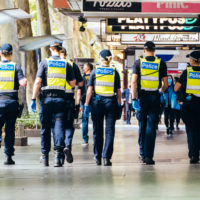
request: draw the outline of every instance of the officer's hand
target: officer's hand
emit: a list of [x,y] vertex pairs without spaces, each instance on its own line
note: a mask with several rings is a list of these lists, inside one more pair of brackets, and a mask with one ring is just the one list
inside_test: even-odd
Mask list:
[[31,105],[31,110],[34,114],[36,111],[36,101],[37,100],[33,99]]
[[85,105],[84,108],[84,116],[89,118],[89,114],[90,110],[88,105]]
[[187,102],[188,101],[191,101],[192,100],[192,96],[190,95],[186,97]]
[[140,111],[141,109],[140,105],[138,101],[138,99],[137,101],[136,99],[132,101],[132,105],[133,109],[137,110],[135,111]]

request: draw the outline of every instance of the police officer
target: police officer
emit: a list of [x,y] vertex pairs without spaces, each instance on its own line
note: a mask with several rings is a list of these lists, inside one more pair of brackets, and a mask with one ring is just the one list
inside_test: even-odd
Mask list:
[[[85,103],[87,90],[88,86],[87,86],[88,84],[91,72],[93,69],[93,65],[90,63],[85,63],[83,67],[84,74],[83,77],[84,83],[83,87],[79,87],[78,90],[78,94],[80,91],[81,95],[81,100],[82,116],[82,135],[83,141],[82,145],[87,147],[89,138],[88,133],[88,124],[89,118],[84,115],[84,105]],[[91,100],[89,106],[91,107]]]
[[50,44],[51,57],[42,61],[39,66],[36,79],[34,85],[33,91],[31,108],[34,113],[36,110],[36,99],[38,95],[41,86],[40,103],[40,120],[42,125],[41,136],[41,145],[42,157],[41,161],[43,162],[44,166],[49,166],[49,154],[51,146],[51,128],[53,128],[54,139],[55,161],[54,167],[61,167],[62,165],[61,159],[62,157],[64,145],[64,133],[65,129],[64,124],[65,112],[63,108],[65,107],[65,88],[67,81],[73,88],[75,84],[75,80],[73,72],[70,65],[67,64],[66,60],[60,59],[60,53],[62,49],[61,43],[59,41],[55,41]]
[[159,58],[155,56],[155,45],[152,41],[147,41],[144,46],[144,52],[147,57],[142,57],[134,63],[133,69],[132,82],[132,99],[133,97],[132,103],[133,107],[137,112],[136,116],[139,122],[139,137],[138,141],[139,145],[139,151],[140,155],[139,156],[140,160],[148,165],[156,164],[153,159],[155,143],[156,135],[156,128],[158,120],[159,115],[160,103],[160,99],[159,88],[161,87],[161,83],[163,80],[163,85],[160,91],[164,92],[168,87],[167,68],[166,64]]
[[6,165],[12,165],[16,163],[12,160],[12,156],[14,155],[15,129],[15,125],[18,113],[18,93],[19,85],[25,88],[27,84],[27,80],[24,76],[21,68],[20,65],[19,65],[12,61],[12,53],[13,49],[11,44],[3,44],[1,50],[0,74],[0,136],[2,136],[2,128],[5,123],[5,140],[4,138],[5,148],[4,152],[6,155],[6,159],[4,163]]
[[[76,98],[76,103],[75,100],[75,86],[71,86],[67,83],[66,82],[65,93],[66,109],[67,115],[65,119],[65,146],[64,151],[66,159],[66,160],[68,163],[72,163],[73,162],[72,147],[72,142],[75,129],[74,128],[74,119],[79,117],[78,116],[78,115],[80,107],[81,94],[79,93],[77,93]],[[67,62],[71,65],[75,76],[76,84],[77,85],[81,87],[83,86],[83,78],[82,78],[80,70],[77,64],[76,64],[71,60],[67,59],[67,52],[65,48],[62,48],[61,54],[62,58],[67,60]]]
[[189,153],[190,162],[191,164],[195,164],[199,162],[200,137],[200,52],[198,51],[194,51],[189,55],[190,59],[190,64],[192,65],[185,70],[184,70],[180,78],[176,84],[175,86],[175,90],[176,92],[180,90],[183,91],[183,96],[184,98],[182,108],[182,117],[184,122],[186,126],[187,139],[188,143]]
[[[89,80],[85,106],[85,115],[89,117],[89,103],[94,89],[94,98],[92,104],[93,131],[94,147],[94,152],[97,165],[101,165],[101,160],[103,156],[104,162],[104,166],[112,166],[111,160],[110,162],[113,153],[113,149],[115,132],[116,112],[118,108],[118,105],[121,106],[121,94],[120,77],[118,72],[115,67],[110,67],[110,62],[112,58],[112,54],[111,54],[110,50],[102,50],[100,53],[101,62],[101,66],[96,67],[96,69],[92,71],[91,75]],[[104,130],[104,118],[105,116],[106,123],[105,134],[106,136],[104,145],[104,141],[104,134],[103,136]],[[102,154],[103,150],[103,155]]]

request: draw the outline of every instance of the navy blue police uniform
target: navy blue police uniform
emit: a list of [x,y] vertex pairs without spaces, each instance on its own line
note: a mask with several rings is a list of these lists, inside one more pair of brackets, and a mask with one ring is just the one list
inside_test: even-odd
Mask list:
[[[189,151],[188,155],[190,159],[190,164],[194,164],[199,162],[200,138],[200,85],[200,66],[191,66],[184,70],[178,81],[181,85],[181,88],[183,104],[181,108],[182,116],[182,118],[186,126],[187,139],[188,143],[188,147]],[[197,59],[200,59],[200,52],[196,53]]]
[[[115,68],[114,87],[114,95],[112,96],[105,96],[100,94],[96,94],[95,88],[98,77],[96,77],[96,69],[94,69],[91,73],[90,78],[88,84],[88,86],[92,86],[94,90],[94,95],[92,99],[92,109],[91,114],[92,112],[93,130],[94,152],[95,157],[97,162],[97,165],[102,163],[101,162],[102,155],[104,160],[109,160],[112,158],[114,141],[115,133],[116,111],[118,106],[116,94],[117,90],[121,88],[120,81],[120,77],[118,72]],[[105,144],[104,141],[104,117],[105,119]],[[101,67],[110,68],[107,66],[103,66]],[[99,75],[102,76],[104,75]]]
[[[41,151],[44,157],[44,158],[48,157],[51,147],[51,128],[53,129],[54,145],[54,150],[58,153],[57,157],[60,158],[62,157],[64,147],[65,131],[64,118],[65,120],[65,111],[66,110],[62,109],[66,107],[65,96],[65,89],[64,87],[62,91],[57,88],[53,89],[42,89],[48,87],[47,85],[48,73],[48,64],[47,60],[43,60],[40,64],[38,69],[37,76],[38,77],[42,79],[42,84],[41,86],[42,90],[40,94],[40,112],[39,110],[41,125],[42,123],[41,136]],[[71,81],[75,79],[73,71],[70,65],[67,62],[66,71],[66,79],[67,81]],[[56,61],[61,61],[61,58],[58,56],[52,56],[50,59],[54,60],[57,63]],[[55,64],[54,68],[55,67],[59,67],[59,65]]]
[[[133,70],[133,74],[137,74],[138,78],[137,81],[137,89],[139,102],[141,107],[141,111],[137,111],[136,116],[138,120],[139,124],[139,139],[138,137],[139,151],[141,161],[150,160],[150,162],[153,158],[155,145],[156,135],[156,128],[159,116],[160,109],[159,104],[160,106],[160,98],[159,89],[161,85],[162,78],[167,77],[167,67],[165,62],[161,60],[160,62],[159,73],[159,87],[155,90],[154,91],[141,89],[141,62],[142,61],[138,60],[134,63]],[[156,58],[153,56],[147,56],[146,59],[147,62],[154,62]]]

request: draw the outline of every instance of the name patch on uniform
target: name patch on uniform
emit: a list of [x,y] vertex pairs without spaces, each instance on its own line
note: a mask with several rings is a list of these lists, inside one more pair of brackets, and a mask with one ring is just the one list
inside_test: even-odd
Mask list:
[[193,72],[189,72],[189,78],[192,79],[200,79],[200,73]]
[[113,75],[113,73],[114,69],[110,68],[97,68],[96,70],[96,74],[99,75]]
[[142,62],[142,68],[144,69],[157,70],[158,70],[158,63],[152,63],[146,62]]
[[64,61],[60,61],[50,60],[48,62],[48,66],[50,67],[54,67],[57,68],[55,67],[60,68],[65,68],[66,63]]
[[4,71],[2,70],[7,71],[14,71],[14,65],[12,64],[1,64],[0,67],[0,71]]

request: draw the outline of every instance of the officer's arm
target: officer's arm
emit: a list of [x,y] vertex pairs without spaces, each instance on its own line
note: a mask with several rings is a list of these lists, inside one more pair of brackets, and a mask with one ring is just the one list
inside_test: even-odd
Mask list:
[[85,105],[89,105],[90,100],[93,92],[93,86],[89,86],[87,90],[86,100]]
[[161,88],[161,92],[165,92],[167,90],[168,86],[168,77],[163,77],[162,82],[163,80],[163,84]]
[[19,81],[20,86],[25,87],[27,86],[27,80],[28,79],[24,78],[20,80]]
[[121,97],[122,97],[121,93],[121,89],[118,89],[117,92],[117,98],[118,104],[121,104]]
[[177,82],[174,88],[174,91],[177,92],[180,90],[182,85],[180,84],[182,83]]
[[74,88],[76,84],[76,80],[75,79],[73,80],[68,82],[71,87]]
[[34,83],[33,90],[33,92],[32,99],[36,99],[38,95],[40,87],[41,87],[42,78],[38,77],[37,77]]
[[76,104],[77,105],[79,105],[81,100],[81,89],[78,89],[77,91]]
[[131,85],[132,99],[136,99],[137,97],[136,92],[137,94],[137,83],[138,75],[137,74],[133,74],[132,77],[131,81]]
[[80,87],[83,87],[83,81],[81,81],[76,84]]

